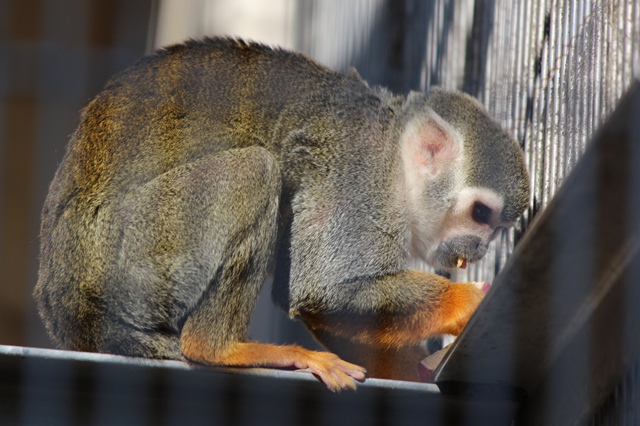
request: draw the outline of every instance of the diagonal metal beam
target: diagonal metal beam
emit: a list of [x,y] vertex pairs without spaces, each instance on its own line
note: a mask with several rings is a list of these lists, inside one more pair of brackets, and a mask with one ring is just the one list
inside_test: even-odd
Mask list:
[[545,211],[538,216],[521,241],[483,303],[434,374],[434,378],[443,392],[506,392],[515,398],[526,393],[516,424],[572,425],[583,422],[611,393],[640,356],[640,83],[636,80],[589,146],[581,159]]

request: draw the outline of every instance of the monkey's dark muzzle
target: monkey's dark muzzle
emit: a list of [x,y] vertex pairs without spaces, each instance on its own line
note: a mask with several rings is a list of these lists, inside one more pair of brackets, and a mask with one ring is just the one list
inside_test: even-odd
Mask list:
[[433,264],[435,267],[456,268],[459,258],[464,259],[468,262],[474,262],[479,260],[486,254],[487,246],[480,238],[474,235],[461,235],[443,241],[438,247],[433,256]]

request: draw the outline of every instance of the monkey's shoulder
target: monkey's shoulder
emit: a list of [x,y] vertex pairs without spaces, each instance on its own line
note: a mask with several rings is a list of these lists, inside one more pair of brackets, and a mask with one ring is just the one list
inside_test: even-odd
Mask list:
[[344,74],[323,65],[304,54],[255,42],[232,38],[211,37],[188,41],[162,48],[143,58],[112,78],[106,86],[106,91],[113,91],[122,86],[134,85],[142,90],[148,91],[156,87],[179,87],[181,91],[194,91],[209,87],[219,94],[223,92],[221,88],[237,86],[258,94],[263,87],[275,87],[285,93],[292,91],[330,90],[346,83],[366,87],[366,83],[355,73]]

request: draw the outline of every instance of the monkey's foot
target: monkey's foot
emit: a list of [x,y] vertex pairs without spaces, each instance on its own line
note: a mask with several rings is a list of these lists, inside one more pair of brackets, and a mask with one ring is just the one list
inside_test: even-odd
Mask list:
[[299,369],[310,369],[312,373],[325,383],[328,388],[334,392],[350,388],[355,390],[356,387],[354,380],[360,381],[364,380],[366,371],[363,367],[344,361],[336,355],[330,352],[308,351],[299,347],[293,347],[304,352],[304,356],[297,355],[292,365]]
[[362,381],[365,377],[365,369],[357,365],[346,362],[333,353],[327,352],[311,351],[298,346],[285,346],[248,342],[238,342],[221,354],[215,354],[200,345],[188,345],[183,339],[183,353],[188,359],[212,365],[255,367],[275,367],[279,368],[294,367],[300,369],[308,369],[326,385],[333,392],[356,387],[354,380]]

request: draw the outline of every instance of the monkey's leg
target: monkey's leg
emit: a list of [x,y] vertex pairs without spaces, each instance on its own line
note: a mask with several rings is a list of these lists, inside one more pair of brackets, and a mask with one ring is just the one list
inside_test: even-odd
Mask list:
[[[200,303],[188,316],[181,333],[182,351],[189,360],[215,365],[253,367],[294,367],[302,369],[308,368],[315,374],[332,390],[356,388],[352,379],[364,380],[364,368],[344,361],[332,353],[312,351],[296,346],[280,346],[246,341],[244,337],[248,324],[248,314],[253,309],[257,296],[256,290],[264,279],[265,271],[259,271],[255,269],[260,263],[259,255],[253,246],[258,240],[251,240],[234,250],[236,254],[231,256],[226,264],[221,265],[221,274],[207,291]],[[257,224],[257,229],[265,224]]]
[[[281,181],[279,168],[272,155],[264,149],[255,147],[223,152],[171,170],[128,195],[117,217],[122,217],[114,235],[121,235],[121,247],[117,269],[113,274],[111,299],[116,300],[109,317],[118,319],[109,323],[105,346],[111,352],[154,357],[175,357],[176,352],[193,361],[215,365],[238,366],[260,366],[309,368],[332,389],[354,387],[353,379],[364,379],[363,368],[342,361],[331,353],[309,351],[295,346],[279,346],[247,342],[245,336],[260,288],[266,276],[275,245]],[[165,347],[175,340],[174,349]]]
[[[253,367],[294,367],[302,369],[308,368],[315,374],[332,390],[355,388],[352,378],[359,380],[364,380],[364,368],[344,361],[332,353],[312,351],[296,346],[280,346],[246,341],[244,337],[248,324],[249,317],[257,298],[257,290],[264,279],[266,268],[261,271],[255,269],[262,263],[256,246],[260,242],[251,238],[234,249],[234,253],[221,267],[221,273],[207,291],[197,307],[189,314],[182,330],[181,338],[183,355],[190,360],[215,365]],[[266,220],[257,217],[256,230],[265,225]]]
[[[111,238],[119,249],[115,264],[108,270],[107,303],[103,342],[99,350],[112,353],[159,358],[182,358],[182,344],[188,339],[192,313],[206,313],[209,321],[200,324],[208,336],[207,344],[217,351],[242,338],[246,330],[260,286],[265,277],[274,243],[281,177],[276,162],[266,150],[257,147],[218,153],[172,169],[128,194],[110,214],[113,221]],[[180,336],[185,322],[188,330]]]
[[[277,220],[281,181],[279,167],[269,152],[259,147],[225,152],[192,167],[186,175],[171,184],[175,195],[172,199],[185,203],[190,212],[186,221],[184,215],[173,216],[182,227],[170,233],[184,239],[181,247],[197,260],[197,265],[177,255],[169,258],[164,268],[188,281],[202,281],[181,284],[196,292],[196,299],[180,299],[179,304],[186,305],[195,302],[186,314],[180,337],[182,354],[191,360],[208,364],[232,366],[260,366],[309,368],[333,390],[355,386],[351,377],[358,380],[364,379],[364,371],[361,367],[342,361],[335,354],[311,351],[295,346],[278,346],[245,341],[245,335],[261,286],[265,279],[274,249],[277,230]],[[180,295],[182,289],[173,289],[175,294]],[[207,273],[189,272],[200,269]],[[179,183],[186,178],[186,185]],[[175,265],[182,266],[175,271]]]

